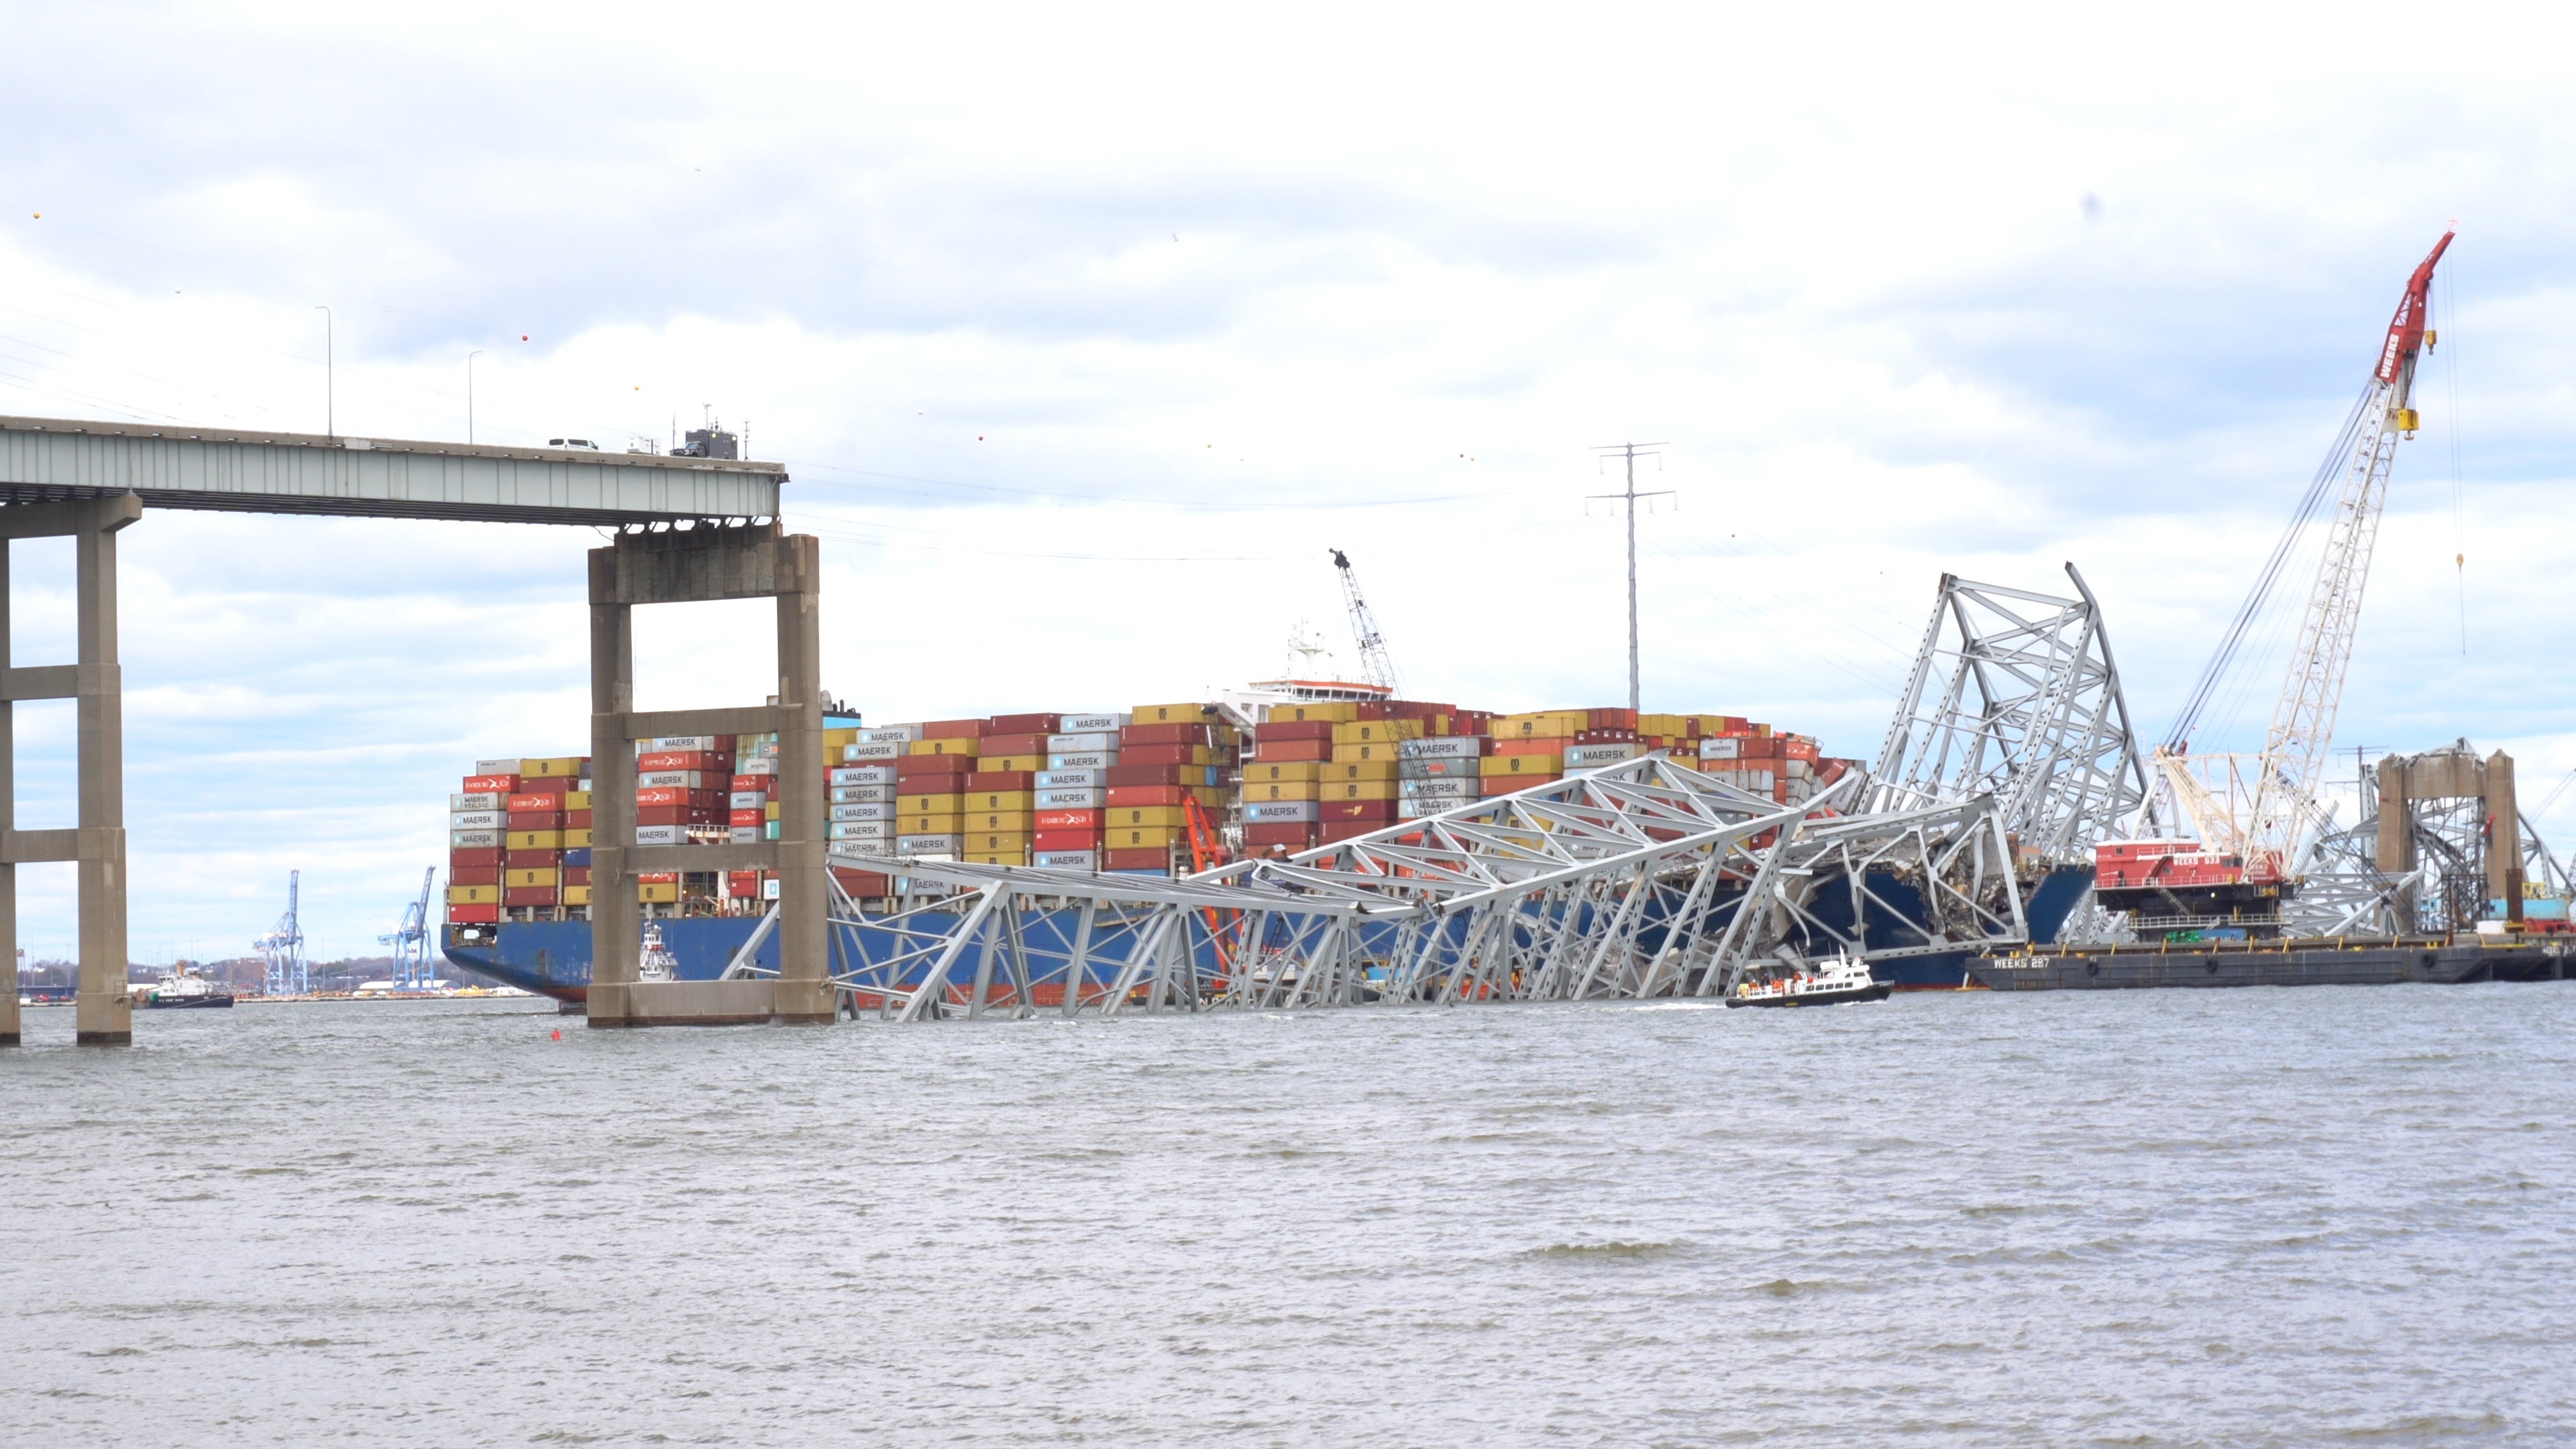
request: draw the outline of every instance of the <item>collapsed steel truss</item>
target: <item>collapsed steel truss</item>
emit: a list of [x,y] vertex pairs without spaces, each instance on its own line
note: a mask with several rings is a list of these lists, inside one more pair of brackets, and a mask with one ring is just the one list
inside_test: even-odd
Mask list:
[[1994,799],[2005,830],[2047,863],[2089,862],[2092,845],[2122,833],[2146,799],[2148,787],[2100,609],[2072,562],[2065,566],[2079,597],[2066,598],[1944,576],[1908,686],[1890,723],[1875,772],[1873,809],[1899,810],[1987,795]]
[[[1868,959],[1983,951],[2028,939],[2004,821],[1986,797],[1856,815],[1840,814],[1868,783],[1854,772],[1806,803],[1786,807],[1655,755],[1397,825],[1282,860],[1250,861],[1184,879],[992,866],[839,852],[836,862],[900,877],[909,893],[893,913],[868,915],[842,896],[832,917],[833,976],[846,1013],[891,1018],[1266,1009],[1390,1002],[1443,1003],[1717,997],[1748,976],[1844,951]],[[753,941],[728,974],[757,974]]]

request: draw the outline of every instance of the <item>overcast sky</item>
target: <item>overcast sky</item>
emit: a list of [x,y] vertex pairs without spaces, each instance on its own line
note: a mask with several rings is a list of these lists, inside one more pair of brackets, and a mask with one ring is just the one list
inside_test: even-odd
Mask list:
[[[1299,621],[1348,648],[1327,547],[1349,550],[1413,695],[1496,709],[1624,702],[1623,549],[1599,445],[1661,443],[1639,486],[1673,491],[1639,522],[1646,707],[1743,712],[1872,757],[1941,572],[2056,592],[2073,560],[2101,598],[2141,725],[2163,729],[2360,389],[2407,272],[2454,223],[2419,400],[2428,425],[2400,454],[2337,744],[2417,750],[2461,736],[2517,752],[2536,804],[2576,762],[2558,628],[2566,610],[2576,222],[2562,19],[2543,8],[2120,9],[1414,8],[577,9],[446,6],[432,25],[349,6],[17,6],[0,116],[0,413],[321,430],[327,305],[340,433],[442,439],[477,439],[661,438],[712,410],[791,470],[788,523],[825,539],[826,685],[881,721],[1162,702],[1276,671]],[[277,915],[293,867],[323,955],[369,952],[443,851],[444,795],[474,758],[584,749],[583,530],[155,513],[123,535],[128,784],[137,958],[236,954]],[[646,707],[745,702],[761,693],[770,628],[756,606],[649,610],[639,645]],[[17,544],[11,640],[21,664],[69,657],[68,546]],[[69,706],[19,706],[21,827],[70,823]],[[22,868],[21,937],[35,956],[70,951],[70,867]],[[2207,747],[2259,737],[2283,664],[2280,643],[2249,665]]]

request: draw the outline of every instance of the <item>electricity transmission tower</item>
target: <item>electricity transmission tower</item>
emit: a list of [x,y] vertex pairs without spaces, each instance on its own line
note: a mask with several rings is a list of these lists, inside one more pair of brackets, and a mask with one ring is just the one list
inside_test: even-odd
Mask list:
[[1621,501],[1626,515],[1629,709],[1640,709],[1639,624],[1636,549],[1635,506],[1638,499],[1676,496],[1672,490],[1658,490],[1640,494],[1636,488],[1635,463],[1639,457],[1660,458],[1660,453],[1649,451],[1665,445],[1659,442],[1641,445],[1630,443],[1602,448],[1605,463],[1611,456],[1625,460],[1625,490],[1617,494],[1590,495],[1593,500]]

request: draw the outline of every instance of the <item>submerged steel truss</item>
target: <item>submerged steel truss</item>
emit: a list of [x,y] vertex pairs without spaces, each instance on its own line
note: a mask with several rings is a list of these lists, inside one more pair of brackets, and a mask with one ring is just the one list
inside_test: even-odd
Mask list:
[[[2028,939],[2003,820],[1986,798],[1842,815],[1867,786],[1856,771],[1801,805],[1781,805],[1655,755],[1403,823],[1281,860],[1251,861],[1179,880],[838,853],[835,862],[899,877],[909,892],[891,914],[863,914],[844,896],[832,914],[832,975],[846,1013],[891,1018],[1266,1009],[1390,1002],[1446,1003],[1716,997],[1747,977],[1843,951],[1869,959],[1983,951]],[[758,974],[746,949],[730,974]]]
[[2119,836],[2147,798],[2147,783],[2100,609],[2071,562],[2065,567],[2079,597],[2066,598],[1944,576],[1907,689],[1892,719],[1876,768],[1872,809],[1899,810],[1990,795],[2006,832],[2046,863],[2089,862],[2093,844]]

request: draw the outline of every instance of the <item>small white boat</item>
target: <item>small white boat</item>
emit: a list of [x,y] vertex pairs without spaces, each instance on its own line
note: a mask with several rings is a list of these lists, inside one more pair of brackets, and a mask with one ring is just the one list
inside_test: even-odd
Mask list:
[[637,977],[640,982],[667,982],[676,979],[678,964],[676,957],[667,950],[657,923],[648,921],[641,936]]
[[140,1004],[147,1009],[204,1008],[231,1008],[235,1003],[229,986],[212,980],[182,961],[176,963],[170,976],[142,991]]
[[1745,980],[1724,1003],[1727,1007],[1797,1007],[1883,1000],[1892,993],[1893,984],[1875,981],[1865,963],[1845,954],[1817,964],[1812,970],[1759,981]]

